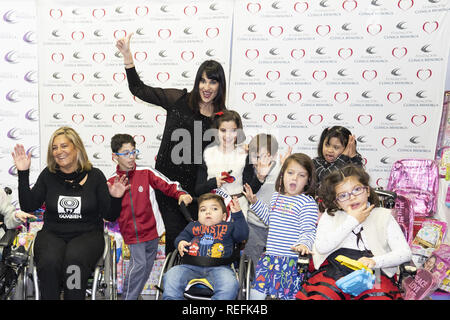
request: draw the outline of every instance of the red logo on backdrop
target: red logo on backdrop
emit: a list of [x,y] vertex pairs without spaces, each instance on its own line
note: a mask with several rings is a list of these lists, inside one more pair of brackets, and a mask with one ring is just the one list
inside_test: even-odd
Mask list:
[[194,16],[197,12],[198,10],[196,6],[186,6],[183,11],[186,16]]
[[371,24],[367,26],[366,30],[369,34],[374,35],[375,35],[381,32],[382,30],[382,25],[380,24]]
[[253,60],[254,60],[259,57],[259,51],[256,49],[248,49],[245,51],[245,55],[248,59]]
[[317,81],[321,81],[325,79],[327,76],[327,72],[324,70],[315,70],[312,75],[313,79]]
[[284,139],[285,144],[292,147],[292,146],[296,145],[299,141],[299,138],[296,136],[286,136]]
[[84,115],[82,114],[73,114],[72,117],[72,121],[77,124],[78,124],[84,121]]
[[400,9],[405,10],[405,11],[410,9],[414,4],[414,0],[399,0],[397,5]]
[[358,123],[359,123],[364,126],[365,126],[371,123],[373,119],[372,116],[373,115],[359,115],[357,119]]
[[100,144],[104,142],[104,138],[105,139],[103,135],[100,135],[94,134],[91,139],[93,143],[98,144]]
[[418,78],[423,81],[427,80],[428,79],[432,76],[432,70],[430,69],[419,69],[416,74],[417,78]]
[[394,47],[392,51],[392,55],[396,58],[400,59],[404,57],[407,53],[407,48],[405,47]]
[[311,124],[316,125],[320,124],[323,120],[323,115],[319,114],[311,114],[310,116],[309,114],[308,120]]
[[73,81],[78,84],[82,82],[83,80],[84,82],[84,78],[85,78],[83,73],[73,73],[72,76],[72,81]]
[[382,145],[387,148],[391,148],[392,147],[397,143],[397,139],[394,137],[383,137],[381,141]]
[[104,9],[94,9],[92,12],[92,16],[96,18],[97,19],[102,19],[106,14],[106,10]]
[[60,93],[61,94],[57,94],[55,93],[51,95],[51,98],[52,102],[57,103],[62,103],[60,102],[64,101],[64,95]]
[[279,79],[280,77],[280,72],[278,71],[271,71],[273,70],[266,72],[266,78],[271,81],[275,81]]
[[387,184],[387,180],[383,178],[378,178],[376,181],[376,185],[380,187],[385,187]]
[[343,9],[349,12],[352,11],[357,8],[358,4],[357,5],[357,1],[351,0],[347,0],[342,3],[342,5]]
[[145,142],[146,139],[144,135],[137,135],[133,136],[133,137],[136,143],[137,144],[139,145]]
[[146,16],[149,12],[149,8],[146,6],[139,6],[137,7],[136,7],[135,11],[136,15],[141,16]]
[[402,100],[402,93],[400,92],[389,92],[387,96],[387,100],[392,103],[396,103]]
[[261,9],[261,4],[259,3],[255,3],[249,2],[246,7],[247,11],[251,13],[256,13],[260,11]]
[[296,59],[294,60],[299,60],[303,58],[305,55],[305,50],[303,49],[293,49],[290,54],[292,58]]
[[163,83],[169,80],[170,78],[170,74],[167,72],[158,72],[156,76],[156,77],[158,81]]
[[50,17],[52,17],[54,19],[60,19],[63,15],[63,11],[60,9],[50,9],[49,13]]
[[80,31],[74,31],[73,33],[72,31],[71,38],[76,41],[80,41],[84,39],[84,32]]
[[126,74],[123,72],[119,73],[114,73],[113,76],[113,80],[118,83],[119,83],[123,82],[126,78]]
[[186,62],[188,62],[194,59],[194,52],[192,51],[182,51],[181,54],[181,59]]
[[353,50],[350,48],[342,48],[338,50],[338,56],[343,59],[345,60],[353,55]]
[[165,40],[171,37],[171,30],[169,29],[159,29],[158,32],[158,37],[163,40]]
[[124,122],[125,120],[125,115],[123,114],[114,114],[112,117],[112,121],[117,124],[120,124]]
[[299,92],[289,92],[287,97],[288,99],[291,103],[295,103],[301,100],[302,98],[302,94]]
[[377,71],[375,70],[364,70],[362,74],[363,79],[367,80],[365,81],[370,81],[374,80],[377,76]]
[[113,34],[113,35],[116,40],[123,38],[124,38],[128,35],[127,34],[126,30],[115,30]]
[[104,61],[106,57],[105,53],[101,52],[96,52],[94,53],[93,53],[92,57],[93,61],[97,62],[95,63],[100,63]]
[[428,21],[423,24],[422,28],[426,33],[430,34],[437,30],[439,26],[439,23],[436,21]]
[[298,12],[299,13],[303,13],[309,9],[309,5],[308,2],[304,1],[305,2],[296,2],[293,7],[294,11]]
[[282,26],[271,26],[269,29],[269,34],[274,37],[279,37],[282,33],[283,35],[283,31],[284,31]]
[[265,114],[263,117],[263,121],[268,124],[270,125],[276,122],[277,120],[277,115],[275,114]]
[[349,95],[348,92],[336,92],[334,95],[334,100],[339,103],[343,103],[347,101],[349,99]]
[[325,36],[331,32],[331,29],[330,25],[318,25],[316,28],[316,33],[321,36]]
[[416,114],[411,117],[411,122],[416,126],[420,126],[426,122],[427,120],[427,119],[426,115],[418,115]]
[[143,51],[137,51],[136,53],[135,51],[134,57],[136,61],[141,62],[146,60],[148,55],[147,56],[147,52]]
[[51,60],[56,63],[59,63],[63,61],[64,60],[64,56],[63,53],[53,53],[51,56]]
[[245,102],[249,103],[253,102],[256,98],[256,96],[255,92],[244,92],[241,97]]
[[163,125],[164,125],[166,117],[166,115],[161,114],[157,114],[155,118],[155,120],[158,124]]
[[206,35],[207,37],[212,39],[217,37],[218,36],[220,32],[219,28],[215,27],[211,28],[207,28],[206,31]]
[[102,103],[105,99],[105,95],[102,93],[94,93],[92,96],[92,101],[98,104],[98,103]]

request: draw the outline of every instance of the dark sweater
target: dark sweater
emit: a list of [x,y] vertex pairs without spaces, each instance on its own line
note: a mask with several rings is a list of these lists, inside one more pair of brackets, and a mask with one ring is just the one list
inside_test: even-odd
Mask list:
[[155,105],[160,106],[166,110],[167,115],[163,134],[155,164],[155,169],[162,173],[171,180],[179,182],[184,190],[190,194],[194,194],[195,182],[195,178],[197,174],[197,164],[201,163],[204,148],[212,141],[203,141],[203,136],[206,130],[211,127],[211,119],[191,109],[188,104],[188,100],[189,94],[187,90],[154,88],[143,83],[136,72],[135,68],[126,69],[129,88],[132,94],[144,101]]
[[77,236],[81,234],[95,230],[103,230],[103,219],[113,221],[119,217],[121,208],[121,198],[114,198],[110,196],[104,175],[98,168],[92,168],[88,173],[86,181],[80,188],[74,189],[65,184],[64,180],[45,168],[40,174],[34,186],[30,189],[29,176],[29,170],[23,171],[18,171],[19,183],[19,199],[21,210],[28,212],[32,212],[38,209],[45,203],[44,224],[43,228],[52,232],[61,237],[69,238]]
[[213,226],[206,226],[197,221],[189,223],[176,239],[175,242],[175,247],[178,247],[178,243],[183,240],[191,243],[188,254],[192,256],[202,256],[216,258],[226,258],[231,256],[234,247],[234,243],[239,243],[248,239],[249,230],[248,225],[243,215],[242,211],[230,214],[232,218],[230,222],[222,222]]
[[339,155],[339,157],[332,163],[327,162],[323,157],[317,157],[313,159],[314,164],[316,173],[317,181],[319,183],[330,173],[343,167],[349,164],[353,164],[357,166],[363,167],[363,159],[358,152],[353,158],[351,158],[343,154]]

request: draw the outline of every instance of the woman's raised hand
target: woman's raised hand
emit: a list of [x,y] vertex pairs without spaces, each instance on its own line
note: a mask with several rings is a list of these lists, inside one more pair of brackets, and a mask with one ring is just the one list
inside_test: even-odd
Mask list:
[[133,56],[130,49],[130,40],[134,33],[130,33],[124,38],[117,40],[116,45],[117,49],[120,51],[123,56],[125,65],[129,65],[133,64]]
[[18,171],[24,171],[29,169],[31,165],[31,153],[26,153],[23,145],[19,144],[17,144],[14,148],[14,152],[12,152],[12,156],[16,167]]

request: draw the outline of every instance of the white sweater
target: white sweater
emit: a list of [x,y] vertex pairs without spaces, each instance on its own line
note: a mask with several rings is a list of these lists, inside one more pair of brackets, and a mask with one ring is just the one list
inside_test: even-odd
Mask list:
[[[220,173],[224,171],[232,171],[230,175],[235,177],[235,181],[231,183],[224,183],[220,188],[223,189],[230,195],[231,195],[243,192],[243,173],[247,154],[245,150],[242,146],[237,146],[232,152],[224,153],[220,150],[218,145],[214,145],[205,149],[203,154],[205,163],[207,167],[207,180],[215,177]],[[245,217],[247,217],[248,205],[248,200],[243,196],[238,199]]]
[[[313,259],[315,268],[318,269],[328,256],[337,249],[344,248],[363,250],[365,245],[366,249],[371,250],[374,256],[372,259],[376,262],[375,268],[381,268],[390,278],[395,274],[399,265],[403,263],[411,260],[411,250],[398,224],[392,215],[390,209],[380,208],[374,208],[371,212],[367,219],[360,224],[355,218],[342,211],[335,212],[333,217],[325,213],[321,216],[318,224],[316,238],[313,249]],[[361,236],[364,244],[357,245],[356,236],[352,231],[358,233],[362,229]]]

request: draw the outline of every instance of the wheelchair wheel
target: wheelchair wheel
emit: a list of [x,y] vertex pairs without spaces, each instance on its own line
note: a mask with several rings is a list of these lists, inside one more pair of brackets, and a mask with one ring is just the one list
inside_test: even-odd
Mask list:
[[168,266],[172,256],[175,253],[173,252],[169,252],[166,257],[163,264],[159,277],[158,282],[156,293],[155,300],[161,300],[162,298],[163,284],[163,280],[162,280],[165,273],[169,269]]
[[251,258],[244,254],[242,254],[239,261],[238,276],[239,285],[240,287],[237,300],[249,300],[250,288],[254,275],[254,266]]

